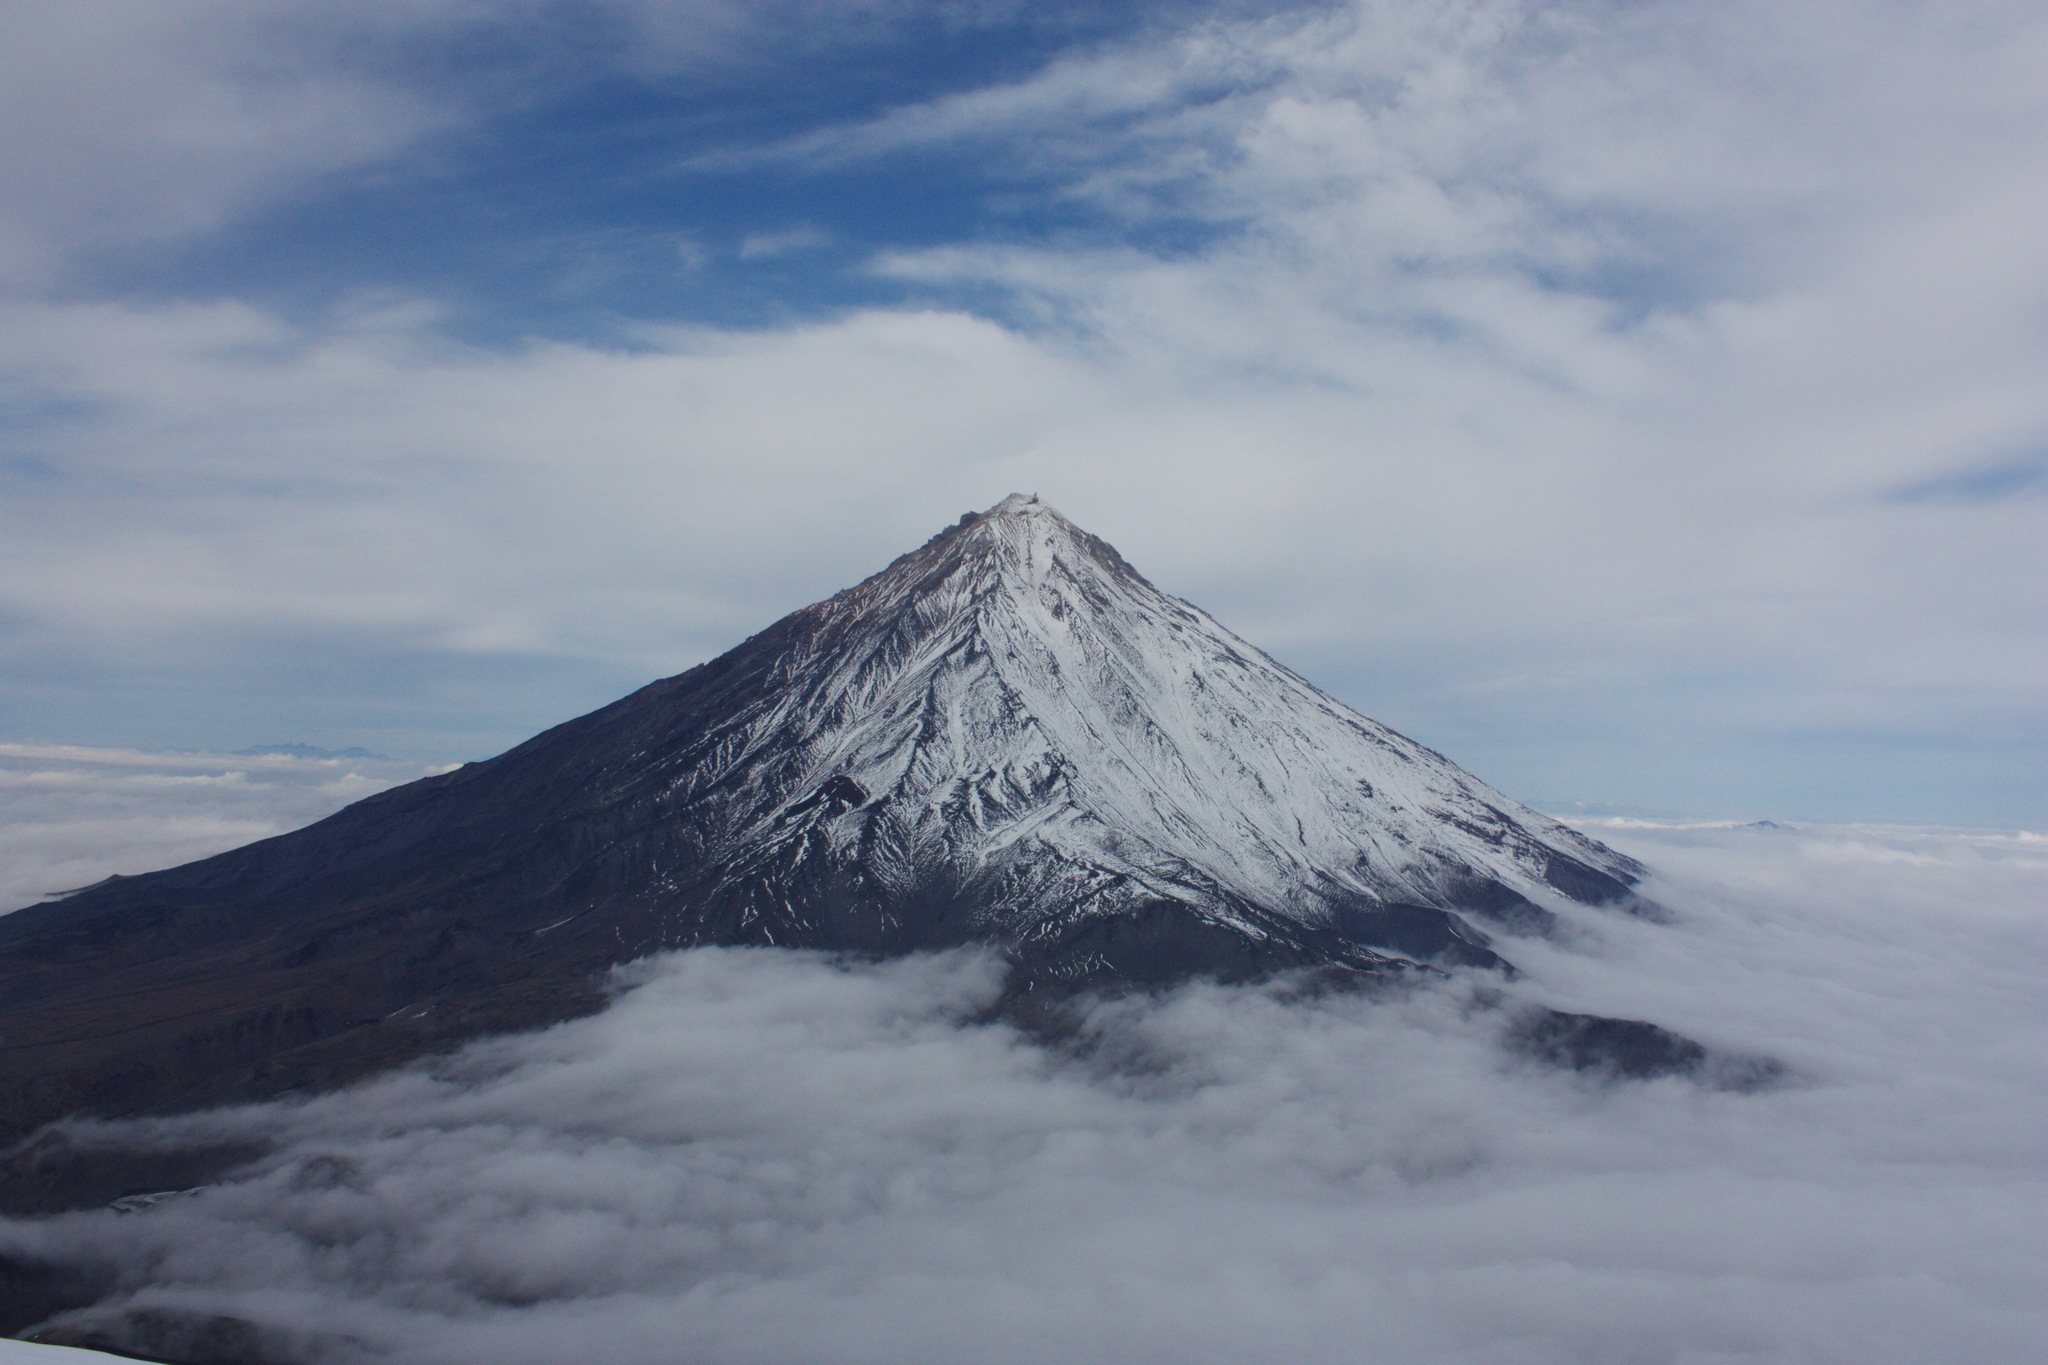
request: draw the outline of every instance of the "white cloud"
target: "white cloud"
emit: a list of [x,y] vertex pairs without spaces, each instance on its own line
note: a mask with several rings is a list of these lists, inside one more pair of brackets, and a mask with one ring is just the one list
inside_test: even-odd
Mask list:
[[51,894],[86,886],[115,874],[131,875],[187,862],[300,827],[391,785],[422,775],[417,765],[378,760],[151,752],[64,745],[0,743],[0,914]]
[[1538,1365],[1612,1361],[2004,1364],[2025,1358],[2042,1331],[2048,1247],[2034,1213],[2048,1187],[2037,1138],[2048,1115],[2047,948],[2039,904],[2048,847],[2039,836],[1869,827],[1769,831],[1627,823],[1597,829],[1659,868],[1673,925],[1585,913],[1573,947],[1517,942],[1520,999],[1652,1017],[1725,1047],[1766,1049],[1794,1065],[1793,1084],[1742,1094],[1680,1082],[1603,1084],[1510,1061],[1462,983],[1382,1001],[1207,987],[1097,1010],[1077,1051],[962,1022],[996,989],[992,965],[969,954],[850,968],[775,950],[691,952],[642,964],[609,1012],[329,1098],[127,1127],[161,1142],[256,1134],[279,1145],[254,1177],[130,1216],[99,1212],[0,1226],[6,1250],[103,1258],[125,1279],[120,1304],[242,1315],[293,1333],[347,1337],[416,1362],[607,1360],[773,1362],[1305,1360]]
[[[432,629],[449,648],[661,653],[764,624],[755,613],[796,606],[852,567],[872,568],[964,510],[1001,497],[1002,479],[959,466],[1013,454],[1090,387],[1073,364],[991,324],[958,314],[876,313],[785,333],[662,332],[634,352],[545,344],[507,356],[445,345],[405,316],[373,316],[336,336],[301,333],[242,307],[176,310],[20,309],[14,315],[38,341],[7,358],[37,367],[52,390],[95,396],[114,416],[69,434],[61,476],[89,486],[90,502],[56,495],[62,513],[133,531],[93,537],[22,510],[9,553],[14,605],[26,615],[122,629],[253,619]],[[938,486],[921,508],[900,508],[903,486],[929,480]]]
[[750,235],[741,242],[737,255],[743,260],[758,260],[814,251],[830,245],[834,239],[830,234],[814,227],[800,226],[777,231]]
[[770,68],[797,34],[810,49],[880,38],[918,7],[891,1],[612,0],[565,6],[534,0],[376,0],[339,7],[302,0],[69,0],[63,4],[11,5],[0,13],[0,285],[35,291],[62,284],[80,257],[187,241],[316,190],[323,179],[371,167],[405,154],[460,155],[426,145],[602,73],[657,83],[713,69]]
[[[328,173],[374,161],[460,119],[464,111],[450,102],[335,62],[332,48],[307,42],[304,29],[323,7],[214,0],[169,6],[131,0],[75,0],[61,5],[10,5],[0,17],[0,238],[0,282],[42,284],[77,250],[170,240],[223,225]],[[430,27],[429,10],[364,6],[358,20],[340,25],[392,40]]]
[[[357,632],[409,649],[596,661],[615,671],[679,668],[874,568],[966,509],[1034,490],[1122,547],[1138,565],[1370,712],[1430,737],[1512,791],[1684,804],[2027,820],[2036,806],[2010,750],[2028,730],[2040,656],[2023,587],[2044,572],[2034,499],[1902,500],[1899,491],[2043,449],[2036,145],[2042,27],[2025,7],[1809,6],[1458,7],[1388,4],[1199,28],[1062,61],[1034,80],[902,111],[809,148],[840,157],[984,144],[1122,217],[1126,246],[965,244],[883,257],[875,269],[943,299],[1005,297],[1000,325],[946,302],[757,331],[657,330],[620,349],[557,343],[483,354],[441,340],[430,306],[290,324],[255,307],[16,306],[4,365],[47,410],[32,449],[50,476],[11,505],[1,605],[36,648],[120,660],[208,631]],[[1152,231],[1190,220],[1217,234],[1194,248],[1144,250]]]

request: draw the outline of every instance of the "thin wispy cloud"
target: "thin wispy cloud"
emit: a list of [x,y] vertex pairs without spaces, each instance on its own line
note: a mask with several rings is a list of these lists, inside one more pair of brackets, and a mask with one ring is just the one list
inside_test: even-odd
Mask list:
[[[287,170],[260,183],[177,171],[214,203],[162,250],[68,257],[66,283],[1,302],[12,413],[1,555],[12,738],[237,748],[267,733],[347,731],[375,751],[472,758],[715,652],[1018,487],[1043,493],[1142,566],[1357,706],[1431,742],[1518,795],[1730,812],[2029,822],[2039,807],[2033,599],[2042,568],[2022,453],[2041,444],[2037,139],[2042,28],[2029,6],[1923,7],[1870,2],[1810,6],[1357,5],[1149,11],[1122,30],[894,5],[829,23],[808,9],[595,8],[580,28],[554,12],[428,7],[351,47],[310,19],[276,28],[220,7],[211,52],[270,52],[269,72],[310,64],[388,121],[301,153],[255,98],[181,46],[119,48],[153,73],[71,162],[104,189],[136,158],[184,166],[148,139],[153,80],[236,110]],[[458,79],[447,55],[489,36],[503,62]],[[95,32],[83,19],[25,45],[61,57]],[[110,725],[87,677],[141,699]],[[403,31],[419,37],[407,62],[361,60]],[[138,187],[131,209],[159,227],[176,222]],[[741,80],[771,57],[802,78]]]

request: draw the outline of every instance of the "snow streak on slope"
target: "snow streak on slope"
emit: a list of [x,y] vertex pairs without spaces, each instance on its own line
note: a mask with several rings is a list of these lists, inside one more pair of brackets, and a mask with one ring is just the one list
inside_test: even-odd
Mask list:
[[[944,867],[957,885],[981,887],[1004,919],[1085,909],[1103,913],[1159,898],[1187,905],[1256,938],[1274,917],[1325,926],[1339,909],[1400,905],[1503,910],[1560,891],[1582,900],[1614,900],[1643,873],[1640,866],[1486,787],[1436,753],[1342,706],[1187,604],[1160,593],[1107,546],[1035,499],[1014,495],[849,590],[808,609],[803,641],[785,660],[787,684],[737,720],[721,746],[729,761],[701,766],[682,781],[707,788],[743,769],[799,774],[732,828],[724,859],[733,882],[806,858],[856,859],[891,890],[904,893]],[[765,750],[791,756],[763,765]]]

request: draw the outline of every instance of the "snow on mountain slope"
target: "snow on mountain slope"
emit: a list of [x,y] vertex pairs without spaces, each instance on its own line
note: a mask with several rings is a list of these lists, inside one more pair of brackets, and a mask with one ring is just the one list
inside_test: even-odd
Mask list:
[[[1339,704],[1187,604],[1159,592],[1108,546],[1035,499],[1015,494],[856,586],[800,613],[810,627],[782,663],[786,684],[733,721],[717,747],[729,762],[699,766],[685,780],[706,795],[774,749],[780,799],[751,782],[722,801],[755,814],[728,822],[727,884],[804,856],[858,861],[901,891],[944,869],[963,886],[1017,885],[993,913],[1003,919],[1047,917],[1051,890],[1069,918],[1097,887],[1113,903],[1139,895],[1188,904],[1254,938],[1269,932],[1273,917],[1326,926],[1341,907],[1417,906],[1542,918],[1531,902],[1558,891],[1588,901],[1619,899],[1641,867],[1491,789],[1434,752]],[[1037,864],[1061,869],[1051,878],[1019,874]]]

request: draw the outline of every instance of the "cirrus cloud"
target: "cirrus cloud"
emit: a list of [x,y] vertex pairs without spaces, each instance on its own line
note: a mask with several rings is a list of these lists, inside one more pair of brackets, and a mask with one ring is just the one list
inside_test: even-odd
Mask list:
[[[16,405],[0,542],[13,737],[232,748],[270,734],[317,730],[422,758],[474,757],[719,649],[1014,489],[1039,493],[1351,703],[1436,745],[1520,796],[1764,814],[2030,823],[2038,816],[2039,516],[2041,254],[2035,249],[2039,20],[2028,7],[1844,3],[1814,7],[1340,5],[1173,22],[1060,51],[1036,69],[774,138],[713,138],[723,171],[602,162],[578,187],[613,195],[617,176],[663,186],[662,268],[706,291],[768,289],[777,301],[752,325],[594,311],[555,331],[509,304],[511,337],[461,340],[455,287],[367,290],[312,313],[249,298],[21,298],[8,306],[1,362]],[[904,187],[974,205],[964,216],[861,217]],[[618,15],[552,71],[619,71]],[[762,220],[693,221],[697,203],[753,195]],[[626,124],[555,129],[594,146],[641,145]],[[487,123],[507,108],[464,85],[459,118]],[[795,222],[833,250],[786,251]],[[507,45],[535,33],[492,10]],[[771,190],[816,186],[800,208]]]

